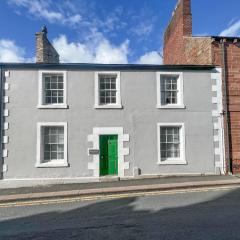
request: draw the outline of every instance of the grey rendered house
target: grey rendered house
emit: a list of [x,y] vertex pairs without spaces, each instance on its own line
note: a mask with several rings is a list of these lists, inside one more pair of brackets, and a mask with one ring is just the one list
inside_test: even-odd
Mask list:
[[0,64],[1,76],[2,102],[1,115],[2,160],[0,164],[1,174],[1,181],[20,182],[35,185],[43,181],[48,183],[65,182],[83,182],[98,181],[104,178],[118,177],[122,179],[166,175],[220,174],[225,172],[222,119],[221,69],[210,66],[130,65],[76,64],[45,63],[21,64],[4,64]]

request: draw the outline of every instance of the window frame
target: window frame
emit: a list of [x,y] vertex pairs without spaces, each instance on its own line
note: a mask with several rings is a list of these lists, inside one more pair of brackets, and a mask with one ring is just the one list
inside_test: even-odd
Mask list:
[[[68,161],[68,135],[67,122],[38,122],[37,125],[37,151],[36,162],[35,167],[40,168],[61,167],[67,167],[69,166]],[[43,152],[44,148],[43,129],[45,127],[60,127],[58,126],[64,127],[64,158],[63,160],[46,162],[47,163],[42,162],[44,151]]]
[[[185,124],[183,123],[158,123],[157,126],[157,131],[158,157],[158,164],[161,165],[185,165],[187,164],[185,152]],[[167,158],[167,159],[163,161],[161,157],[161,127],[180,127],[179,138],[180,136],[180,157],[178,158]]]
[[[183,72],[158,72],[156,73],[157,83],[157,108],[162,109],[183,109],[187,107],[184,104],[184,95]],[[161,85],[161,76],[162,76],[165,75],[169,76],[174,75],[174,76],[178,75],[177,83],[178,89],[178,97],[177,99],[178,103],[176,104],[162,104],[162,100]]]
[[[48,70],[41,70],[39,71],[38,82],[38,106],[36,106],[40,109],[64,109],[68,108],[67,101],[67,73],[66,71]],[[64,93],[63,96],[63,103],[45,104],[44,103],[44,90],[45,92],[43,81],[44,81],[43,76],[45,74],[62,74],[63,76],[63,89]]]
[[[121,97],[121,85],[120,81],[121,81],[120,77],[121,73],[117,71],[97,71],[99,72],[95,72],[95,101],[94,108],[97,109],[120,109],[122,108]],[[100,92],[99,83],[99,75],[102,75],[116,75],[116,103],[114,104],[100,104],[99,97],[99,90]]]

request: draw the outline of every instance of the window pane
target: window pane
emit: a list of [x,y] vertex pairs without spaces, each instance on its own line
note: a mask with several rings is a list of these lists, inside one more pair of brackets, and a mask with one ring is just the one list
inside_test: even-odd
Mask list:
[[59,90],[58,92],[58,96],[61,97],[63,97],[63,90]]
[[63,89],[63,83],[58,83],[58,89]]
[[116,84],[117,83],[113,82],[111,84],[111,89],[116,89]]
[[64,136],[65,135],[61,134],[59,135],[58,136],[58,143],[60,144],[64,144]]
[[100,95],[101,97],[105,97],[106,96],[105,91],[100,91]]
[[51,100],[52,98],[52,103],[57,103],[58,101],[57,102],[58,98],[56,97],[52,97]]
[[53,152],[52,150],[51,155],[51,160],[56,160],[57,158],[57,152]]
[[116,103],[116,98],[114,97],[111,98],[111,103]]
[[46,83],[45,86],[46,89],[51,89],[51,85],[50,82],[48,83]]
[[52,144],[51,147],[51,151],[57,151],[58,147],[58,145],[56,144]]
[[115,96],[114,97],[116,96],[116,91],[111,91],[111,96]]
[[160,140],[161,142],[165,142],[166,140],[166,136],[162,134],[161,133]]
[[101,97],[100,98],[100,104],[105,104],[105,98]]
[[46,91],[45,92],[46,97],[51,97],[51,91],[48,90]]
[[63,103],[63,97],[58,97],[58,103]]
[[58,152],[58,159],[64,159],[64,153],[62,152]]
[[58,150],[57,148],[58,152],[63,152],[64,150],[64,144],[58,144]]
[[58,81],[59,83],[63,83],[63,76],[59,75],[58,77]]
[[44,101],[48,104],[51,103],[51,97],[46,97],[46,101]]
[[167,135],[167,142],[173,142],[173,135]]
[[56,127],[53,127],[49,128],[49,133],[52,134],[57,134],[58,132],[58,128]]
[[45,162],[46,160],[50,160],[50,152],[44,152],[44,158]]
[[57,97],[58,95],[58,91],[54,90],[53,92],[52,90],[52,95],[53,97]]
[[44,148],[45,146],[45,151],[50,151],[50,145],[48,144],[46,144],[48,142],[45,142],[45,144]]
[[50,135],[50,143],[57,143],[58,135]]
[[44,136],[44,143],[47,144],[50,142],[49,136],[45,135],[47,136]]

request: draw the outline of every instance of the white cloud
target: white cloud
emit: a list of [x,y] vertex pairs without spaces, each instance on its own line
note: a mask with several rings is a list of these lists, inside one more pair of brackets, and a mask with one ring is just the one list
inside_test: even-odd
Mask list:
[[115,46],[111,45],[109,41],[105,39],[100,42],[96,49],[95,58],[95,62],[98,63],[105,63],[109,64],[114,63],[123,64],[128,63],[128,49],[129,41],[127,40],[124,42],[119,46]]
[[9,3],[18,7],[21,7],[26,9],[31,16],[46,20],[50,22],[51,23],[55,23],[55,22],[64,24],[68,24],[73,25],[79,23],[81,20],[81,16],[78,14],[72,14],[68,15],[60,11],[54,10],[51,9],[52,1],[50,0],[8,0]]
[[[89,63],[112,64],[125,64],[129,63],[128,57],[130,53],[129,48],[129,40],[126,40],[121,44],[117,46],[110,43],[107,39],[103,37],[96,42],[92,43],[70,42],[67,39],[66,35],[62,35],[57,38],[53,40],[53,44],[56,49],[60,55],[61,63]],[[25,62],[29,63],[31,62],[35,62],[35,57],[27,57],[26,54],[25,49],[17,45],[14,41],[7,39],[0,39],[0,62]],[[153,51],[145,54],[141,56],[137,62],[139,64],[162,64],[162,59],[160,55],[157,51]]]
[[103,38],[96,43],[93,44],[91,43],[69,42],[68,41],[65,35],[61,35],[60,37],[53,40],[53,44],[60,56],[61,62],[70,63],[107,63],[105,64],[116,63],[121,64],[128,63],[128,58],[129,48],[128,50],[129,41],[127,40],[118,46],[112,45],[107,39]]
[[132,32],[136,34],[138,36],[147,36],[151,34],[153,30],[153,23],[149,22],[142,22],[140,23],[136,26],[133,28],[132,27]]
[[240,36],[240,20],[236,21],[238,22],[232,23],[231,24],[231,25],[220,33],[221,36]]
[[162,58],[160,54],[161,53],[159,53],[156,51],[151,51],[153,52],[148,52],[141,56],[137,62],[137,63],[142,64],[162,64]]
[[70,17],[68,17],[70,18],[66,20],[66,23],[69,23],[74,25],[75,24],[79,23],[82,19],[82,18],[79,14],[75,14],[77,15],[74,15]]
[[0,62],[23,62],[25,61],[24,54],[25,56],[25,52],[23,48],[17,46],[14,41],[9,40],[5,39],[0,39]]
[[0,39],[0,62],[8,62],[21,63],[25,62],[29,63],[31,62],[35,62],[35,57],[28,58],[26,55],[24,48],[18,46],[14,41],[7,39]]

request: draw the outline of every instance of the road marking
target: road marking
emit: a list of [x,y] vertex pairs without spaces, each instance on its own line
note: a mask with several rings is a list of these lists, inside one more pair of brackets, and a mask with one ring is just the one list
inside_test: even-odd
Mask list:
[[155,191],[135,192],[131,193],[109,194],[103,195],[105,194],[89,196],[70,197],[54,199],[32,200],[21,201],[17,202],[3,203],[0,204],[0,208],[16,207],[27,206],[35,206],[42,205],[59,204],[66,203],[83,202],[87,201],[106,200],[125,198],[134,197],[155,196],[166,195],[180,194],[189,193],[199,192],[222,191],[227,191],[232,190],[238,188],[240,188],[239,186],[225,186],[220,187],[214,187],[196,188],[177,190]]

